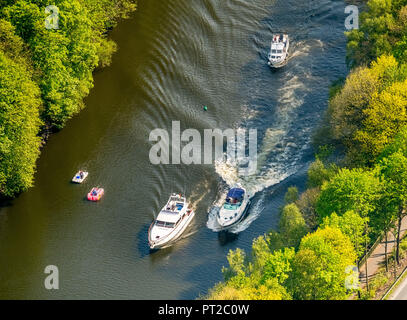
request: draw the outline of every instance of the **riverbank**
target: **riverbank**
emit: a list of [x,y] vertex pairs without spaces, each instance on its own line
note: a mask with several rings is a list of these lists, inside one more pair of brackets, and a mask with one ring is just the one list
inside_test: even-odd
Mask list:
[[[353,68],[345,81],[332,89],[324,125],[317,135],[317,159],[308,170],[308,190],[299,196],[295,187],[288,189],[285,206],[281,211],[279,232],[270,232],[254,240],[251,256],[239,249],[230,252],[228,256],[229,267],[223,269],[224,281],[210,291],[209,298],[220,299],[296,299],[300,300],[317,299],[348,299],[359,287],[352,268],[381,233],[386,233],[391,229],[396,231],[396,260],[399,264],[400,254],[401,223],[405,214],[406,199],[407,155],[405,147],[407,141],[406,96],[407,89],[406,54],[403,37],[405,29],[394,26],[404,25],[407,9],[407,1],[385,4],[375,1],[367,1],[367,13],[362,16],[360,29],[348,33],[348,49],[347,60]],[[331,163],[329,155],[336,149],[345,149],[345,159],[337,163]],[[385,15],[388,24],[383,28],[379,28]],[[368,285],[361,296],[368,297],[370,293]]]
[[62,129],[68,120],[84,108],[83,100],[93,86],[93,71],[97,68],[109,65],[112,56],[116,49],[116,44],[106,36],[107,32],[113,28],[119,19],[125,18],[136,9],[136,2],[132,0],[98,1],[69,1],[61,0],[46,8],[38,5],[36,1],[21,0],[12,4],[4,3],[0,5],[0,81],[2,89],[0,103],[5,105],[0,114],[2,121],[0,140],[0,194],[7,197],[12,197],[25,191],[33,185],[33,180],[40,148],[44,145],[51,133]]

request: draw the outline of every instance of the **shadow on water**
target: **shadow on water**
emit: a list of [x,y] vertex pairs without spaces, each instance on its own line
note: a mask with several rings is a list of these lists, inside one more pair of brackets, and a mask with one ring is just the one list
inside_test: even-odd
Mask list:
[[156,261],[160,260],[166,256],[173,251],[173,246],[166,247],[161,249],[150,249],[149,247],[147,237],[148,239],[148,231],[150,227],[150,224],[145,224],[140,230],[137,235],[136,241],[136,245],[138,254],[138,257],[141,259],[147,257],[148,255],[153,263]]
[[219,232],[218,231],[218,236],[219,244],[222,246],[224,246],[237,240],[238,238],[238,234],[232,233],[226,230],[224,230]]
[[160,249],[154,249],[152,250],[148,248],[149,256],[150,261],[153,265],[165,260],[166,259],[168,258],[170,254],[174,252],[174,246],[170,246]]
[[147,242],[148,232],[150,225],[151,224],[144,224],[139,231],[135,240],[136,241],[137,251],[139,254],[139,258],[143,258],[150,255],[151,253],[155,253],[150,250],[150,249]]
[[7,197],[1,196],[0,197],[0,208],[5,208],[10,207],[14,204],[13,203],[12,199]]

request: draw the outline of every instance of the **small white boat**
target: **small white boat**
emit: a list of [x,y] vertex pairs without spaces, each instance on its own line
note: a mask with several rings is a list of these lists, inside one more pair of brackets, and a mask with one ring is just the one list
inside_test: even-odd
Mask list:
[[72,180],[73,183],[77,183],[80,184],[87,178],[88,174],[88,172],[82,171],[78,171],[75,175]]
[[274,34],[273,37],[271,44],[270,52],[268,56],[268,65],[273,68],[279,68],[285,65],[288,57],[289,46],[290,44],[288,35],[284,34]]
[[226,197],[225,202],[217,215],[217,221],[220,226],[224,229],[230,228],[240,222],[244,217],[250,205],[250,199],[245,189],[239,185],[237,185],[230,189]]
[[148,234],[148,238],[150,249],[157,249],[165,247],[171,244],[180,237],[192,220],[195,214],[193,210],[189,208],[185,197],[179,194],[172,194],[169,199],[166,205],[165,205],[151,225]]

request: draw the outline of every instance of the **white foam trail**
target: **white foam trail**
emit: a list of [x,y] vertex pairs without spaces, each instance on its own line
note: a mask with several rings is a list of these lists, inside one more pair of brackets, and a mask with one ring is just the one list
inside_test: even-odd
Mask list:
[[[273,126],[265,131],[258,153],[258,168],[256,174],[249,176],[239,176],[239,158],[236,162],[228,161],[215,161],[215,170],[229,188],[238,183],[242,185],[252,197],[263,190],[281,182],[296,172],[300,166],[300,161],[304,150],[308,149],[310,142],[310,128],[305,127],[293,128],[298,109],[304,104],[304,100],[309,90],[305,83],[313,80],[308,66],[302,66],[298,60],[297,71],[294,75],[288,72],[284,74],[284,81],[285,85],[277,90],[277,102],[275,114],[277,118],[273,120]],[[263,209],[263,197],[250,208],[248,216],[238,225],[228,231],[238,233],[246,229],[261,213]],[[226,196],[226,191],[222,190],[209,211],[207,226],[216,232],[221,230],[216,218]],[[311,50],[316,46],[323,48],[323,43],[319,40],[308,42],[300,42],[296,44],[295,50],[290,59],[310,54]],[[257,112],[251,111],[245,105],[245,114],[249,114],[249,119],[253,119]],[[296,134],[295,138],[290,134],[294,130]]]
[[288,60],[289,61],[297,57],[301,56],[305,56],[309,55],[310,51],[315,48],[318,47],[322,49],[324,48],[324,43],[319,39],[310,39],[306,41],[301,41],[297,42],[293,45],[294,51],[289,55]]
[[[257,163],[258,167],[256,174],[249,176],[239,176],[239,159],[235,162],[227,160],[215,161],[215,169],[219,176],[225,181],[228,186],[232,186],[237,183],[241,184],[251,196],[271,186],[280,182],[295,172],[295,168],[290,170],[287,164],[295,163],[300,157],[293,154],[293,149],[299,148],[286,136],[295,116],[295,110],[303,104],[303,98],[307,89],[304,82],[300,81],[299,77],[288,74],[287,77],[286,86],[278,90],[278,104],[276,113],[278,116],[273,127],[267,129],[264,135],[258,155]],[[271,152],[275,153],[274,162],[268,163]]]
[[216,232],[218,232],[222,230],[221,226],[218,223],[216,217],[220,209],[220,207],[215,205],[211,207],[208,214],[207,227],[213,231]]
[[264,209],[264,194],[256,203],[252,203],[252,204],[248,213],[247,217],[240,223],[230,229],[229,232],[237,234],[238,233],[242,232],[248,228],[251,224],[253,222],[258,218]]
[[256,118],[257,114],[258,116],[258,111],[250,108],[248,105],[243,105],[243,113],[245,114],[246,118],[246,120],[250,120]]
[[202,201],[203,198],[209,194],[209,182],[206,180],[202,182],[205,191],[203,192],[202,193],[202,189],[199,185],[195,190],[194,189],[188,197],[189,205],[189,207],[195,211],[196,214],[196,212],[198,204]]

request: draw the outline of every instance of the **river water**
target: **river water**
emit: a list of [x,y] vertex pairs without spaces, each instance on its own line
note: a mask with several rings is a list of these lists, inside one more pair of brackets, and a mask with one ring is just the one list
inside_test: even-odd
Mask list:
[[[51,137],[38,162],[35,187],[0,208],[0,298],[74,299],[79,298],[104,299],[194,299],[221,280],[221,266],[226,265],[227,252],[238,247],[248,250],[254,238],[277,226],[279,209],[287,186],[294,185],[304,189],[305,173],[313,154],[310,144],[310,138],[327,105],[329,83],[347,73],[345,63],[344,2],[339,0],[204,0],[139,0],[138,10],[131,19],[122,22],[110,35],[120,46],[111,66],[95,73],[95,86],[86,100],[86,109],[68,123],[65,129]],[[149,133],[156,128],[171,129],[172,121],[180,121],[182,129],[195,128],[201,131],[212,128],[258,129],[258,171],[255,175],[241,179],[232,165],[151,165],[149,158]],[[164,204],[170,192],[185,191],[196,209],[196,218],[185,237],[170,248],[151,253],[147,245],[148,227],[155,215]],[[213,209],[227,185],[238,181],[255,194],[251,211],[246,220],[228,235],[213,231]],[[291,59],[286,67],[277,71],[271,71],[266,62],[272,32],[287,32],[292,39]],[[48,291],[44,287],[44,267],[55,264],[59,270],[59,290]],[[87,202],[84,195],[96,184],[105,187],[105,196],[100,203]],[[68,181],[79,168],[86,168],[91,173],[84,185],[72,185]],[[209,111],[202,111],[205,104]]]

